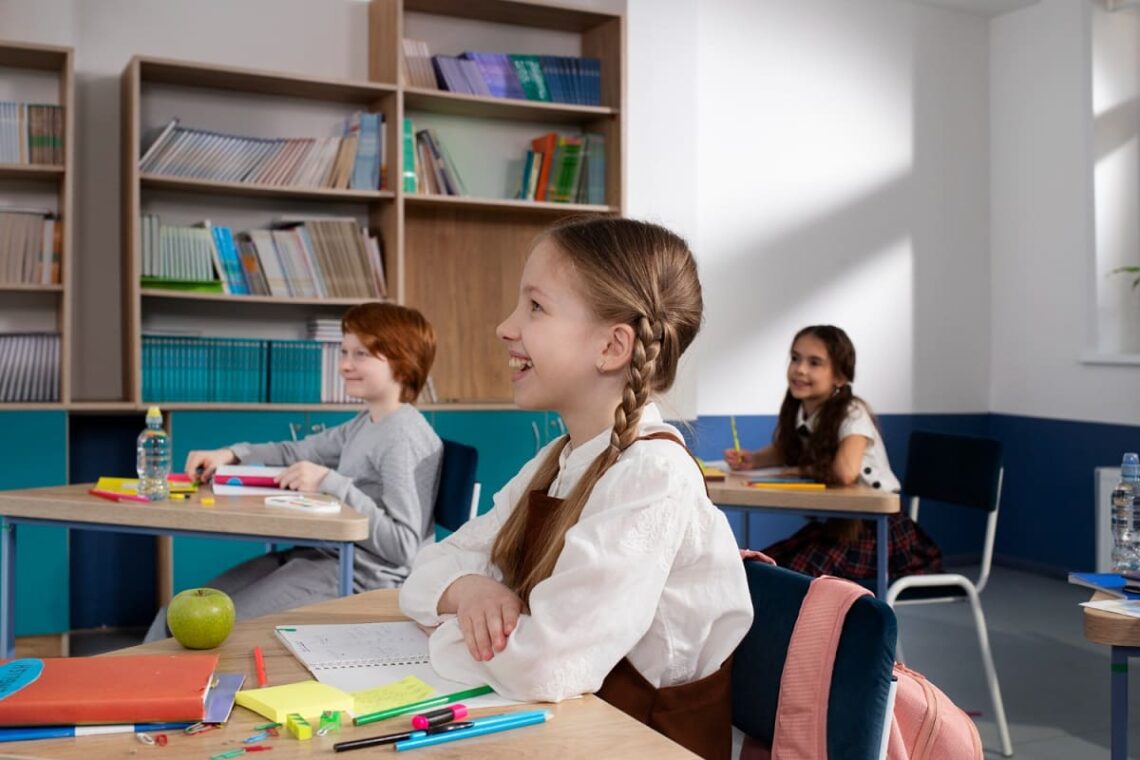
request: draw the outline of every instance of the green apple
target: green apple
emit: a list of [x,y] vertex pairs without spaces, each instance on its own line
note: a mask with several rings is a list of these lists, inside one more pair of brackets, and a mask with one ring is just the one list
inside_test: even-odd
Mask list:
[[174,638],[187,649],[210,649],[218,646],[230,635],[235,619],[235,609],[231,598],[220,590],[209,588],[186,589],[172,598],[167,610],[167,624]]

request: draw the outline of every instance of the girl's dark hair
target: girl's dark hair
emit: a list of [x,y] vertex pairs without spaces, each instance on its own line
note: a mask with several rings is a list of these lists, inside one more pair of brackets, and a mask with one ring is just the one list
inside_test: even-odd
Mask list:
[[805,437],[796,428],[796,419],[800,401],[794,398],[789,389],[782,403],[776,428],[773,434],[773,443],[782,454],[787,465],[800,467],[814,479],[830,484],[836,484],[833,465],[839,444],[839,429],[847,415],[852,401],[858,401],[870,412],[870,408],[853,393],[851,385],[855,379],[856,353],[852,341],[841,328],[830,325],[814,325],[803,328],[794,336],[792,345],[806,334],[814,337],[824,344],[834,375],[846,382],[818,408],[813,432]]

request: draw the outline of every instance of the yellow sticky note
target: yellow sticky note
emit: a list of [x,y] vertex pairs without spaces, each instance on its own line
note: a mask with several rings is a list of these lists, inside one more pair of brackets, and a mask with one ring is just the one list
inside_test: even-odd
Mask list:
[[352,695],[357,715],[367,714],[419,701],[434,695],[436,689],[415,676],[409,676],[403,679],[381,686],[353,692]]
[[353,697],[347,693],[329,685],[310,680],[277,686],[239,691],[234,702],[278,723],[284,724],[290,712],[298,714],[311,723],[317,723],[322,712],[329,710],[353,712]]

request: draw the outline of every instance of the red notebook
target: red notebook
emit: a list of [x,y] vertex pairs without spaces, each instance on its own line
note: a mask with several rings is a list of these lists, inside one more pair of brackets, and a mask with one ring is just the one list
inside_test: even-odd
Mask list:
[[0,664],[0,725],[15,726],[153,722],[168,721],[200,721],[204,716],[205,699],[219,658],[217,654],[179,654],[175,655],[138,655],[8,660]]

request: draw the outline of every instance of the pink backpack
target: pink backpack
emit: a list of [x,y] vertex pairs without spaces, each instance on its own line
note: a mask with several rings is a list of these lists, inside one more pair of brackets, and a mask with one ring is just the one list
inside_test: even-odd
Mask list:
[[[773,744],[770,752],[757,741],[746,738],[740,760],[819,760],[827,757],[827,700],[837,648],[847,612],[857,599],[871,592],[849,581],[823,576],[812,581],[800,609],[791,638],[781,678]],[[886,750],[887,760],[981,760],[983,754],[979,735],[973,721],[942,692],[920,674],[896,662],[893,672],[897,685]]]

